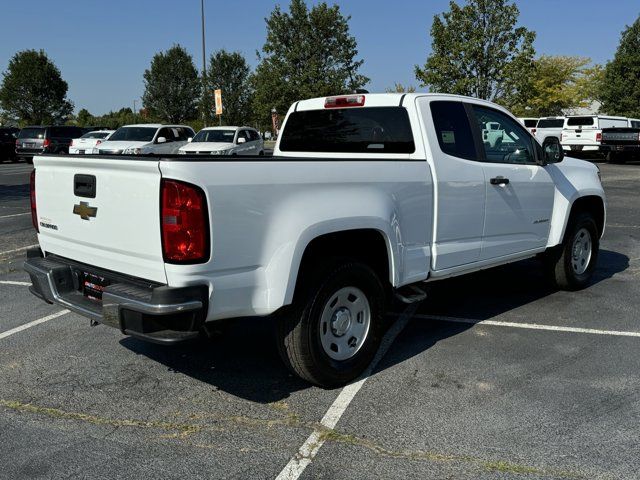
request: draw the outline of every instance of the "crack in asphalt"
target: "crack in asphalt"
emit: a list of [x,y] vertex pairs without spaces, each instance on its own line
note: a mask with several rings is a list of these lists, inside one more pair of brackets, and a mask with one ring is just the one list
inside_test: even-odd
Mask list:
[[[425,450],[394,450],[368,439],[326,427],[316,422],[303,421],[298,414],[289,411],[289,407],[283,402],[276,402],[272,409],[285,413],[282,417],[275,419],[263,419],[238,415],[225,416],[212,414],[189,414],[189,420],[212,420],[249,428],[265,428],[269,430],[276,426],[307,429],[311,431],[315,430],[319,432],[319,441],[360,447],[382,457],[412,461],[447,463],[464,463],[473,465],[485,471],[518,475],[541,475],[564,479],[581,479],[594,477],[580,472],[551,468],[545,468],[503,460],[489,460],[468,455],[448,454]],[[221,427],[200,423],[169,422],[133,419],[111,419],[89,414],[71,412],[56,408],[39,406],[34,404],[11,400],[0,399],[0,406],[17,412],[36,414],[59,419],[79,421],[101,426],[113,427],[102,438],[106,439],[124,427],[161,430],[167,432],[159,437],[163,439],[178,439],[194,447],[208,449],[218,449],[216,445],[188,440],[192,435],[209,431],[225,431]]]

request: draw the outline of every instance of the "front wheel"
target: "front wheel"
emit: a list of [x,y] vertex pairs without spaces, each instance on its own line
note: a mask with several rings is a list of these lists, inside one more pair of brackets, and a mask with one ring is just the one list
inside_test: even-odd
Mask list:
[[371,362],[379,345],[383,333],[384,289],[376,273],[367,265],[356,262],[348,262],[330,269],[325,275],[317,275],[311,278],[303,292],[299,292],[292,308],[279,319],[277,330],[278,349],[285,363],[295,374],[316,385],[327,388],[341,386],[359,376]]
[[559,288],[565,290],[578,290],[586,287],[596,267],[599,249],[599,237],[596,223],[592,215],[588,213],[580,213],[568,225],[563,244],[556,250],[548,253],[546,260],[548,273],[552,282]]

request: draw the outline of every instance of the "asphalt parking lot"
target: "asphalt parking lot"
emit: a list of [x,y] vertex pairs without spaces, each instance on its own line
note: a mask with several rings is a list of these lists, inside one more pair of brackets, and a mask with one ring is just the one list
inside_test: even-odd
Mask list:
[[29,211],[28,164],[0,164],[0,431],[0,478],[305,478],[350,479],[397,478],[487,479],[502,478],[639,478],[640,396],[640,211],[637,205],[640,163],[623,165],[600,164],[608,200],[608,222],[597,271],[591,287],[576,293],[549,290],[534,259],[432,285],[428,299],[414,311],[395,306],[390,314],[395,320],[371,374],[356,384],[333,391],[311,387],[289,374],[279,360],[272,338],[269,319],[241,319],[224,337],[176,348],[165,348],[131,339],[106,326],[91,327],[86,319],[42,303],[28,293],[28,276],[18,268],[25,247],[35,243]]

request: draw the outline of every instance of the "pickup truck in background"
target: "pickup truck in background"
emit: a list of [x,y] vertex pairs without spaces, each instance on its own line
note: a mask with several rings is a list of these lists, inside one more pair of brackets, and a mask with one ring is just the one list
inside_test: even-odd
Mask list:
[[548,137],[555,137],[560,141],[561,141],[563,129],[565,127],[566,117],[560,116],[554,117],[544,117],[539,119],[533,136],[542,144]]
[[[521,123],[506,110],[483,100],[450,95],[414,94],[355,94],[298,101],[288,111],[272,157],[162,155],[158,156],[86,156],[81,159],[48,155],[37,156],[31,182],[31,217],[38,232],[39,248],[29,251],[25,265],[35,295],[144,340],[167,344],[193,339],[223,320],[247,316],[273,316],[277,325],[277,347],[286,365],[300,377],[323,387],[339,386],[356,378],[372,360],[385,329],[385,306],[392,295],[407,303],[422,300],[426,283],[538,256],[550,280],[561,289],[574,290],[586,287],[596,266],[600,240],[605,227],[605,198],[596,165],[565,156],[556,137],[539,144]],[[484,141],[481,133],[498,123],[502,141]]]
[[588,115],[586,116],[568,116],[561,136],[561,144],[565,150],[591,152],[597,152],[601,151],[602,133],[602,128],[624,128],[629,126],[627,117],[618,117],[599,115]]
[[608,163],[626,163],[627,161],[640,159],[640,122],[637,122],[638,127],[616,128],[606,128],[602,130],[602,143],[601,150],[605,153],[605,157]]

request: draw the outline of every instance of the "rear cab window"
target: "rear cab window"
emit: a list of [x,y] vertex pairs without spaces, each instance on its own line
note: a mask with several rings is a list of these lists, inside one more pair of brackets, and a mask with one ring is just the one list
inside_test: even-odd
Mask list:
[[320,110],[297,111],[290,114],[283,129],[279,147],[280,151],[295,152],[363,153],[411,154],[415,152],[415,144],[407,110],[402,107],[388,107],[336,108]]
[[596,123],[594,117],[590,116],[585,116],[581,117],[571,117],[567,119],[567,127],[573,127],[594,126]]
[[564,119],[540,119],[537,124],[537,129],[544,128],[563,128],[564,124]]

